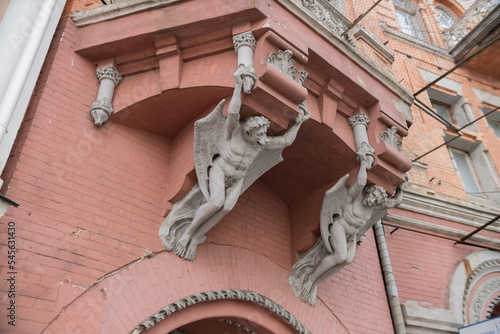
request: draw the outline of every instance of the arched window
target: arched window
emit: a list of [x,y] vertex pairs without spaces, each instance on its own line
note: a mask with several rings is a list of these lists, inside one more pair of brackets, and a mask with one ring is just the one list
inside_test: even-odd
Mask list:
[[450,28],[456,21],[457,19],[449,10],[442,6],[438,5],[435,7],[438,13],[438,18],[443,28],[446,29]]
[[416,38],[423,40],[427,40],[427,35],[424,28],[418,13],[418,9],[412,0],[393,0],[394,5],[397,19],[399,23],[401,31]]

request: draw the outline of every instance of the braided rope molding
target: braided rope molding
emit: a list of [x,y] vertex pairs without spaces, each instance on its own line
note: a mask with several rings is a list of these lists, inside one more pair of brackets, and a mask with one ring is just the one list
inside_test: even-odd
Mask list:
[[486,261],[482,263],[474,269],[468,277],[465,287],[465,291],[463,297],[462,303],[463,319],[465,325],[467,323],[466,314],[467,305],[467,301],[469,297],[470,291],[474,285],[472,283],[481,276],[489,272],[498,270],[500,272],[500,259],[494,259],[492,260]]
[[282,307],[273,301],[255,292],[241,290],[229,289],[227,290],[216,290],[195,294],[177,301],[168,305],[149,317],[134,328],[129,334],[138,334],[152,327],[157,323],[163,320],[175,312],[196,304],[203,302],[228,299],[233,299],[243,301],[248,301],[253,302],[263,307],[277,315],[292,327],[300,334],[311,334],[311,332],[296,318]]

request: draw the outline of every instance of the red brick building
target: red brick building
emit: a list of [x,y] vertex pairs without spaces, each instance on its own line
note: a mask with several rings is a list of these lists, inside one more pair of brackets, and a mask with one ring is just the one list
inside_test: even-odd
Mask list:
[[[498,2],[455,0],[310,1],[84,0],[52,0],[28,6],[14,0],[0,8],[2,62],[8,64],[1,87],[0,134],[2,179],[1,204],[7,211],[1,219],[2,333],[456,333],[457,328],[499,315],[500,291],[500,186],[500,111],[500,85],[498,69]],[[157,234],[165,218],[196,184],[195,122],[209,114],[222,99],[230,100],[235,88],[233,75],[242,61],[254,64],[256,83],[253,90],[242,98],[241,118],[262,114],[270,121],[269,136],[280,136],[292,127],[304,101],[311,116],[300,128],[294,142],[282,152],[283,161],[262,175],[241,194],[235,207],[207,234],[192,262],[166,250]],[[348,186],[354,185],[361,165],[357,160],[358,140],[348,120],[362,113],[370,119],[364,132],[376,158],[366,180],[384,188],[389,195],[409,177],[402,203],[366,233],[351,264],[319,283],[314,307],[295,296],[289,281],[291,267],[321,238],[320,217],[324,193],[349,173]],[[255,44],[237,40],[249,32]],[[246,55],[239,55],[239,43],[247,44]],[[15,29],[21,21],[26,29]]]

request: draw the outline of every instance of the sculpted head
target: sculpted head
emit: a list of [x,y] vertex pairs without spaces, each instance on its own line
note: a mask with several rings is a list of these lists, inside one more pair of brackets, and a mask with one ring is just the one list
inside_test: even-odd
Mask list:
[[243,137],[246,141],[251,143],[255,143],[261,146],[265,146],[269,141],[267,137],[267,131],[270,125],[270,123],[268,119],[262,116],[256,116],[250,117],[245,119],[242,126],[243,133]]
[[362,204],[366,206],[372,206],[385,205],[387,201],[388,196],[384,188],[380,186],[376,185],[372,185],[366,188],[365,187],[365,191]]

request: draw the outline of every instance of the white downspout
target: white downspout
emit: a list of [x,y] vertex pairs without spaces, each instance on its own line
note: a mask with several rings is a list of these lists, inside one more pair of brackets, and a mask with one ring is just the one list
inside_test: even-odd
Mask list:
[[374,226],[374,230],[377,247],[382,268],[383,277],[386,291],[389,303],[391,316],[396,334],[406,334],[406,330],[402,313],[401,304],[400,305],[395,279],[392,268],[387,247],[382,220],[379,220]]
[[19,65],[16,69],[11,82],[0,104],[0,143],[2,142],[4,137],[25,84],[38,51],[44,35],[50,20],[51,14],[54,10],[57,0],[47,0],[43,5],[37,17],[32,31],[19,61]]

